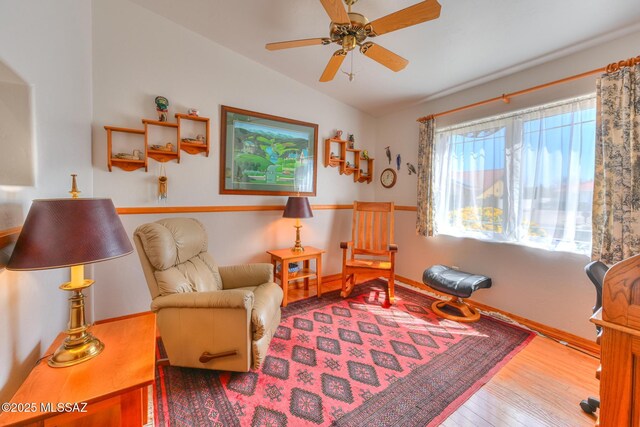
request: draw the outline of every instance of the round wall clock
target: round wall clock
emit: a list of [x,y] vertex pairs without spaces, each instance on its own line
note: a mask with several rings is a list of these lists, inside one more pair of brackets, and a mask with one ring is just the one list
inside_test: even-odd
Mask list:
[[390,188],[394,186],[396,182],[397,176],[396,171],[391,168],[387,168],[382,171],[380,178],[381,184],[386,188]]

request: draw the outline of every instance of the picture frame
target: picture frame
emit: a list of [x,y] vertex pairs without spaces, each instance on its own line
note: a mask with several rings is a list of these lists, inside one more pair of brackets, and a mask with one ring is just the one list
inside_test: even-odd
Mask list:
[[317,124],[300,121],[222,105],[221,109],[220,136],[220,194],[296,196],[316,196],[318,129]]

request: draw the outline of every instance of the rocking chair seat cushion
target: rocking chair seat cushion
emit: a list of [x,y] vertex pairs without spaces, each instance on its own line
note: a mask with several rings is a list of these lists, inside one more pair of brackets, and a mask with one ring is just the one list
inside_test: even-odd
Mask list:
[[363,268],[380,269],[391,270],[391,262],[383,260],[359,259],[354,259],[352,260],[348,260],[346,263],[347,266],[352,267]]
[[423,283],[438,291],[454,296],[462,298],[469,298],[473,292],[479,289],[486,288],[490,288],[492,283],[491,278],[481,275],[474,274],[452,269],[452,268],[442,265],[434,265],[423,272]]

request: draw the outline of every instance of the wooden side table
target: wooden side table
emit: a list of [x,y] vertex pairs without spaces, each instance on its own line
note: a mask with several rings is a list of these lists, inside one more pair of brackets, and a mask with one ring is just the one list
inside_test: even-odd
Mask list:
[[[13,405],[12,412],[0,412],[0,425],[55,425],[76,426],[99,425],[141,426],[147,422],[148,386],[153,384],[155,376],[155,359],[156,325],[154,312],[94,325],[90,331],[106,345],[103,352],[91,360],[70,367],[54,368],[48,366],[46,358],[39,362],[13,397],[9,404]],[[44,354],[53,353],[67,335],[62,332]]]
[[[288,281],[299,279],[304,279],[304,289],[309,290],[309,279],[315,276],[317,283],[317,296],[321,297],[321,277],[322,255],[325,251],[314,247],[306,246],[303,252],[293,252],[290,248],[285,249],[271,250],[266,252],[271,255],[271,262],[274,267],[274,275],[276,279],[280,279],[284,295],[283,299],[282,306],[286,307],[288,303]],[[288,263],[303,261],[303,268],[294,273],[289,273],[288,268]],[[310,268],[310,260],[315,259],[315,270]],[[278,263],[281,265],[279,273],[277,268]]]

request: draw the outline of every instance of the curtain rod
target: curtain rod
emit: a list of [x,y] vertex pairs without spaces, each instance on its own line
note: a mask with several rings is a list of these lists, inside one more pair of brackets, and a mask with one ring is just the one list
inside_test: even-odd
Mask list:
[[513,97],[526,94],[556,85],[584,78],[594,74],[603,73],[611,73],[616,72],[625,67],[640,64],[640,54],[639,56],[609,64],[605,67],[592,70],[533,87],[510,93],[503,94],[500,96],[488,99],[453,109],[438,113],[421,117],[416,120],[419,122],[423,122],[427,120],[451,114],[473,108],[498,101],[502,101],[508,104]]

